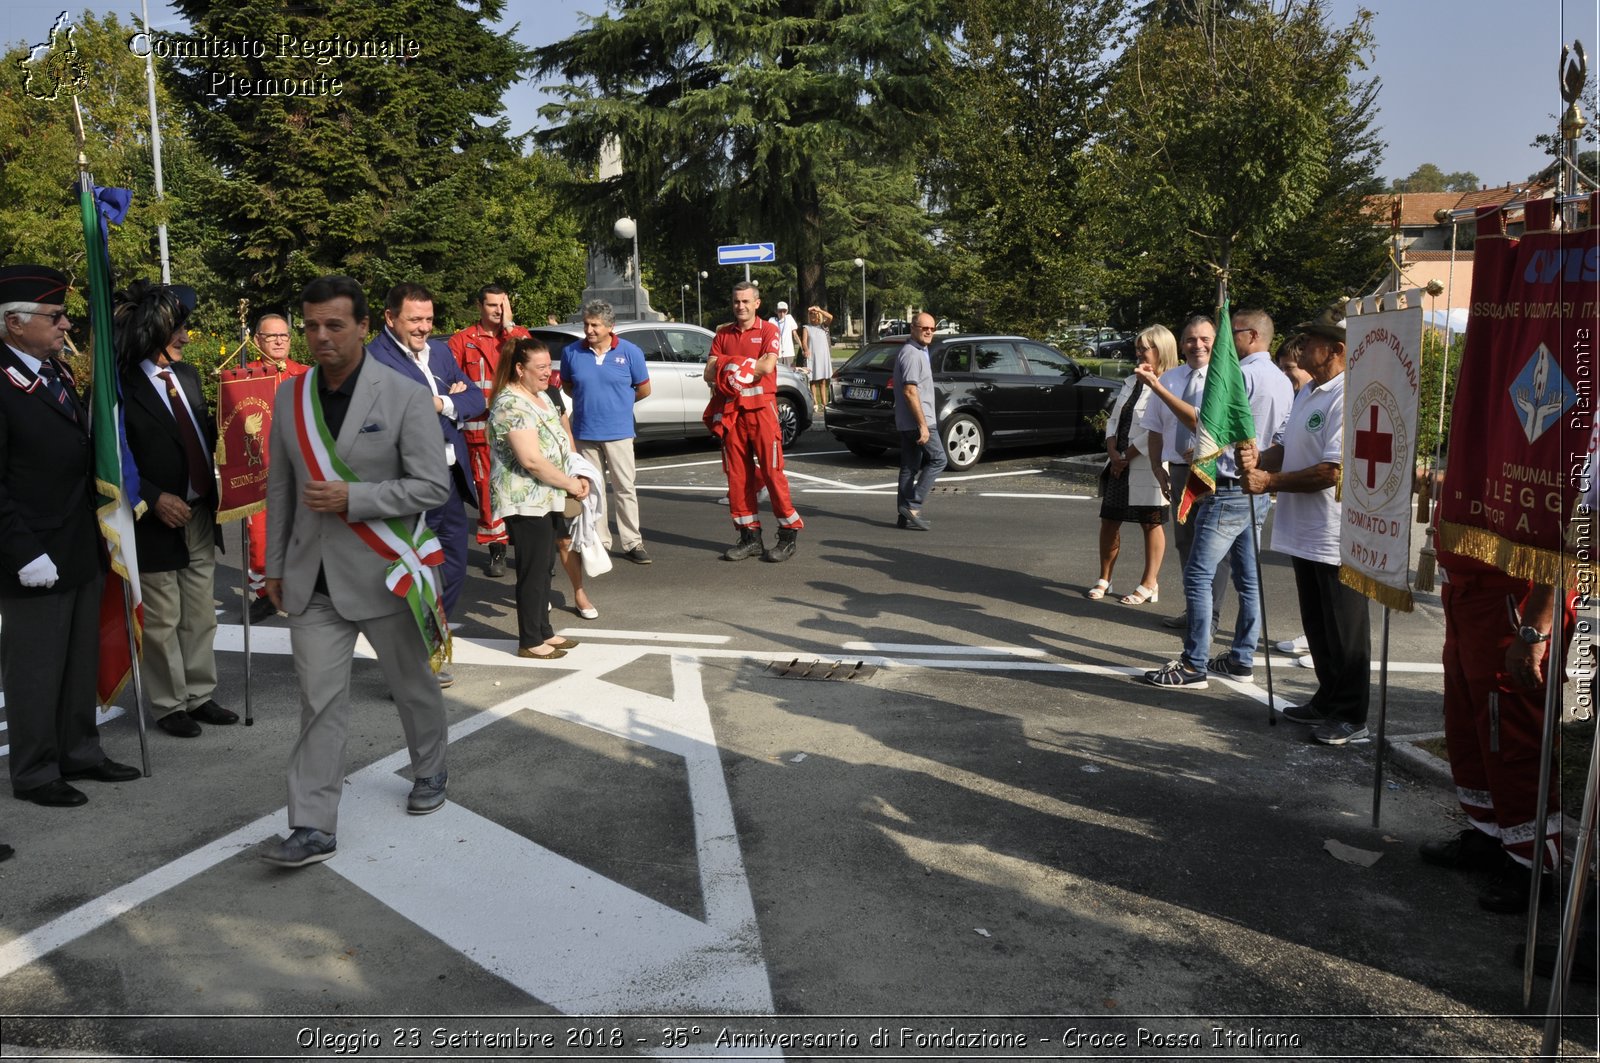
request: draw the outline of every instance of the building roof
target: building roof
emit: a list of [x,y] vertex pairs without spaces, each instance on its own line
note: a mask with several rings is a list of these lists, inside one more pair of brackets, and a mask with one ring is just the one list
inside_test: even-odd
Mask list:
[[1379,225],[1390,225],[1395,199],[1400,201],[1400,223],[1403,228],[1430,227],[1439,224],[1435,215],[1440,209],[1454,211],[1501,203],[1519,203],[1531,199],[1547,198],[1555,193],[1555,187],[1548,181],[1536,180],[1464,192],[1413,193],[1383,193],[1367,197],[1367,209]]

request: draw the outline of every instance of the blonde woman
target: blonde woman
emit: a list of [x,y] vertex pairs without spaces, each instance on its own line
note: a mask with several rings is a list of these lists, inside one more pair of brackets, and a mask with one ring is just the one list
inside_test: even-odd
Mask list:
[[[1099,537],[1100,579],[1086,592],[1090,599],[1101,599],[1112,592],[1111,577],[1120,551],[1122,523],[1138,523],[1143,529],[1146,556],[1143,574],[1137,589],[1121,598],[1122,604],[1137,605],[1159,601],[1158,576],[1165,549],[1164,525],[1169,501],[1147,456],[1148,431],[1139,424],[1150,394],[1139,377],[1129,375],[1111,411],[1106,428],[1107,465],[1102,475],[1101,529]],[[1135,357],[1159,374],[1175,367],[1178,361],[1176,340],[1165,326],[1155,325],[1143,330],[1135,339]]]
[[491,463],[490,483],[493,512],[504,520],[515,553],[516,587],[520,657],[542,660],[560,659],[577,641],[556,636],[549,620],[549,592],[558,539],[564,531],[564,509],[567,496],[583,499],[591,489],[588,481],[565,473],[572,447],[559,410],[546,394],[551,374],[551,355],[541,340],[519,338],[502,357],[495,376],[494,400],[487,418]]

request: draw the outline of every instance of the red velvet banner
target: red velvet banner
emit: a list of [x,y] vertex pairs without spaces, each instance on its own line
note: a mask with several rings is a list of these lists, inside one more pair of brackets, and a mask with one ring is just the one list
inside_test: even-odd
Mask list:
[[219,523],[245,517],[264,508],[269,459],[268,444],[272,420],[273,397],[279,382],[278,374],[253,366],[224,370],[220,375],[217,400],[218,439],[216,453],[216,463],[220,479],[220,499],[217,517]]
[[1471,312],[1450,427],[1449,459],[1439,511],[1440,563],[1456,571],[1478,562],[1522,578],[1553,584],[1560,574],[1570,588],[1578,578],[1578,558],[1564,548],[1568,524],[1578,500],[1578,481],[1591,433],[1596,387],[1595,343],[1600,334],[1600,228],[1594,224],[1600,195],[1587,202],[1587,216],[1573,232],[1554,231],[1554,204],[1547,199],[1526,204],[1524,235],[1508,238],[1502,209],[1489,206],[1478,211]]

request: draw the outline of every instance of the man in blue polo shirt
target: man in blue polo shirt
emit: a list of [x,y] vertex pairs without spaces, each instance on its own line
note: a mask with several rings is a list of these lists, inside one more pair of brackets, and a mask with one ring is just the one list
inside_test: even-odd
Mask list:
[[[611,304],[597,299],[583,306],[585,340],[572,342],[561,354],[562,388],[572,399],[572,427],[579,453],[604,473],[613,493],[621,555],[640,565],[653,561],[643,546],[635,485],[634,435],[636,430],[632,405],[648,396],[651,390],[644,354],[638,347],[614,334],[615,314]],[[612,547],[609,515],[602,494],[599,527],[602,542],[608,550]]]

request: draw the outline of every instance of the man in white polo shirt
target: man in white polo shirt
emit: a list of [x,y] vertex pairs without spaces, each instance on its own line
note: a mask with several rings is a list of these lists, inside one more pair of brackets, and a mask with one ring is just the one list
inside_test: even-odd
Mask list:
[[1367,597],[1340,581],[1340,507],[1335,492],[1340,479],[1343,447],[1345,367],[1345,324],[1332,307],[1295,330],[1304,337],[1299,363],[1312,377],[1297,395],[1288,419],[1273,446],[1262,453],[1246,443],[1238,449],[1242,488],[1248,494],[1279,494],[1271,547],[1291,557],[1304,629],[1319,687],[1308,703],[1284,709],[1284,719],[1315,726],[1313,737],[1323,744],[1342,745],[1368,736],[1367,721],[1370,680],[1370,623]]

